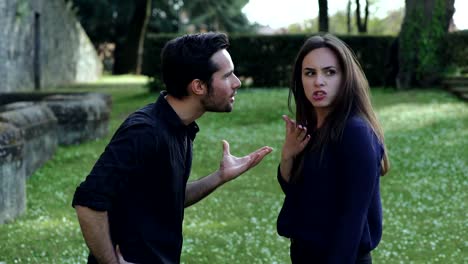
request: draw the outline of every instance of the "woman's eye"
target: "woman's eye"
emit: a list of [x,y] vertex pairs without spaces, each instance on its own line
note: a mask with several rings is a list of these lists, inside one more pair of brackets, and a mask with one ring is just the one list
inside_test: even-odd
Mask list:
[[307,72],[304,74],[307,76],[313,76],[314,74],[314,72],[309,72],[311,71]]
[[328,75],[332,75],[336,74],[336,71],[334,70],[329,70],[325,73]]

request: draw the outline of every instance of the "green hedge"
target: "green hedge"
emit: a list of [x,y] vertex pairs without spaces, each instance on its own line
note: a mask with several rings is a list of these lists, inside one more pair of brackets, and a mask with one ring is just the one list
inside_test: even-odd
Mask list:
[[463,30],[465,31],[460,31],[448,34],[447,38],[446,57],[448,61],[447,65],[451,68],[456,68],[464,72],[468,72],[468,30]]
[[[283,87],[289,85],[292,65],[298,51],[305,40],[309,35],[229,35],[231,45],[229,49],[236,68],[236,74],[240,77],[252,77],[254,87]],[[396,38],[391,36],[351,36],[343,35],[339,37],[353,49],[365,72],[371,86],[392,85],[397,64],[397,54],[391,51],[395,51]],[[154,35],[148,35],[145,46],[145,56],[143,68],[143,74],[160,79],[160,53],[162,48],[167,41],[178,36],[174,34]],[[454,66],[467,66],[467,53],[468,34],[449,34],[448,41],[447,57],[453,61]],[[160,84],[157,80],[154,84]]]

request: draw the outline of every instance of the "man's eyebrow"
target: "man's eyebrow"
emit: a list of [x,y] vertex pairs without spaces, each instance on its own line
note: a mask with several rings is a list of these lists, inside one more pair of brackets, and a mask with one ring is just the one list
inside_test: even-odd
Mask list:
[[231,74],[235,71],[231,70],[230,71],[224,74],[223,77],[227,77],[231,75]]

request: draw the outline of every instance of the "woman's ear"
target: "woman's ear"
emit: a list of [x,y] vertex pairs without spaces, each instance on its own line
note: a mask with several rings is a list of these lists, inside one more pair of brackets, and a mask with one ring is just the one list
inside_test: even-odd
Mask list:
[[189,85],[189,90],[192,94],[197,95],[204,95],[207,91],[207,87],[206,83],[198,79],[195,79],[191,81]]

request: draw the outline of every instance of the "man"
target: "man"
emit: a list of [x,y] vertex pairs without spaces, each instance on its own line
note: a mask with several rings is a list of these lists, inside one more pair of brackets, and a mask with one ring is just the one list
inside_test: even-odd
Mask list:
[[199,201],[221,185],[237,177],[244,172],[258,164],[273,149],[265,146],[246,156],[240,158],[230,155],[228,142],[223,139],[223,156],[218,170],[199,180],[187,183],[191,167],[192,157],[192,144],[198,129],[195,121],[207,111],[218,112],[232,112],[236,92],[241,83],[234,73],[234,66],[227,50],[229,43],[226,35],[219,33],[206,33],[184,36],[171,40],[165,46],[161,54],[163,78],[167,91],[162,92],[157,101],[137,111],[128,117],[118,129],[103,153],[84,182],[80,184],[75,193],[73,202],[85,241],[90,250],[89,263],[179,263],[182,244],[182,227],[184,208]]

